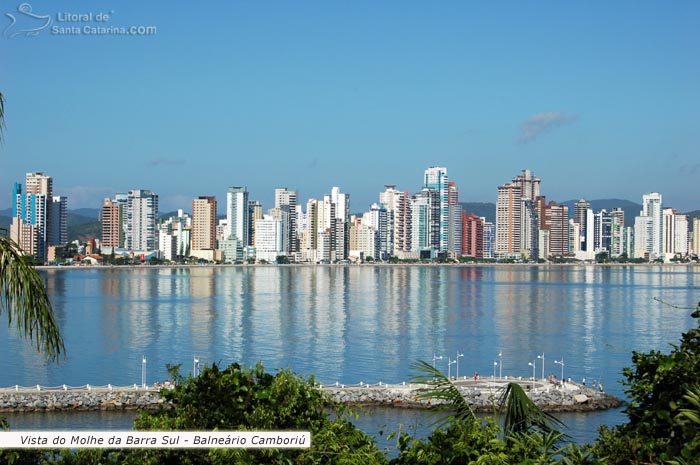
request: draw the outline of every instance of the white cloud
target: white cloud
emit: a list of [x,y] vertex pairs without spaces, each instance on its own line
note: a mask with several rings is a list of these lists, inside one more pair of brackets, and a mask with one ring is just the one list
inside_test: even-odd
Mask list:
[[521,135],[518,142],[527,143],[534,140],[542,134],[560,126],[574,122],[578,117],[574,115],[566,115],[564,112],[553,111],[540,113],[530,116],[521,126]]

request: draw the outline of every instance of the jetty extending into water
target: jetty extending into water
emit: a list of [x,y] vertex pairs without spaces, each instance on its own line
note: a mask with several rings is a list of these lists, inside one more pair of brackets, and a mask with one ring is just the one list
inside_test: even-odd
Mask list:
[[[166,406],[158,391],[162,388],[168,389],[168,385],[119,387],[109,386],[85,386],[70,388],[66,386],[48,388],[39,386],[32,388],[18,386],[0,389],[0,412],[12,412],[116,410],[157,409]],[[619,398],[597,390],[574,383],[555,384],[548,381],[510,380],[519,383],[533,401],[545,411],[584,411],[603,410],[620,406],[622,402]],[[350,405],[372,405],[405,408],[433,408],[441,403],[440,399],[421,398],[419,389],[427,386],[407,383],[395,384],[378,383],[374,384],[346,385],[338,384],[317,386],[336,401]],[[500,394],[499,390],[507,385],[508,380],[490,379],[461,379],[454,381],[474,410],[480,412],[491,412]]]

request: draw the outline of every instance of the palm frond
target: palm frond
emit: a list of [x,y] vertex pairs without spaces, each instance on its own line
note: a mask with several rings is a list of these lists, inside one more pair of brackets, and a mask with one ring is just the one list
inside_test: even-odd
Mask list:
[[4,121],[4,97],[2,93],[0,91],[0,142],[2,142],[3,138],[3,131],[5,126]]
[[443,409],[448,409],[453,412],[451,417],[444,418],[435,423],[439,425],[443,425],[455,421],[467,421],[477,419],[469,404],[456,385],[446,376],[441,371],[425,361],[420,360],[413,363],[411,368],[417,373],[411,377],[411,382],[417,384],[424,384],[428,387],[418,389],[418,394],[419,398],[428,399],[438,399],[446,402],[442,404]]
[[66,351],[42,277],[22,256],[16,243],[9,237],[0,235],[0,313],[7,311],[10,326],[14,321],[16,327],[20,334],[36,342],[37,350],[44,353],[50,360],[57,360],[60,353]]
[[519,384],[515,383],[508,383],[501,391],[498,403],[500,412],[505,411],[504,430],[506,436],[518,433],[523,433],[528,431],[534,427],[547,432],[561,433],[558,428],[566,427],[560,420],[548,413],[543,411],[528,397]]

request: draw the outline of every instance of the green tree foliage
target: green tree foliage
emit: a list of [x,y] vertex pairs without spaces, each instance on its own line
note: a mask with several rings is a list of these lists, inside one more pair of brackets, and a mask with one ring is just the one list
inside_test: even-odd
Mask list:
[[[314,385],[313,379],[304,379],[284,369],[275,375],[266,373],[261,363],[250,369],[234,363],[222,371],[217,364],[204,368],[198,377],[182,378],[177,372],[178,367],[168,367],[176,386],[173,390],[160,391],[169,407],[155,412],[141,411],[135,422],[135,429],[165,431],[211,431],[258,430],[311,431],[312,444],[310,449],[228,449],[220,448],[190,450],[184,449],[133,449],[117,451],[63,451],[60,456],[44,463],[65,465],[110,464],[267,464],[384,464],[388,461],[368,436],[359,430],[343,416],[342,408],[328,400]],[[334,412],[333,419],[328,412]]]
[[6,311],[10,325],[14,324],[20,334],[35,342],[37,350],[44,353],[49,359],[56,360],[65,349],[48,295],[46,291],[43,279],[20,252],[18,246],[6,235],[0,234],[0,314]]
[[[553,426],[563,426],[560,422],[542,411],[529,399],[518,384],[510,383],[502,390],[497,401],[494,393],[494,418],[488,418],[483,422],[476,417],[468,403],[455,384],[442,373],[426,362],[420,361],[413,366],[419,373],[411,381],[428,385],[419,392],[422,397],[448,401],[444,405],[451,413],[436,424],[440,426],[426,439],[418,439],[399,433],[397,444],[400,455],[390,462],[395,465],[425,464],[551,464],[566,460],[572,464],[587,464],[590,454],[573,444],[562,446],[568,438]],[[499,414],[505,414],[504,427],[500,426]]]
[[[596,446],[596,454],[611,464],[658,463],[674,460],[681,460],[693,450],[698,458],[700,438],[700,429],[693,419],[692,413],[698,410],[697,385],[700,375],[700,328],[694,328],[682,335],[680,345],[673,345],[670,353],[666,354],[656,351],[645,353],[634,352],[632,359],[634,367],[624,369],[626,392],[630,400],[626,413],[629,419],[627,423],[616,428],[602,428]],[[700,319],[700,302],[692,316]]]

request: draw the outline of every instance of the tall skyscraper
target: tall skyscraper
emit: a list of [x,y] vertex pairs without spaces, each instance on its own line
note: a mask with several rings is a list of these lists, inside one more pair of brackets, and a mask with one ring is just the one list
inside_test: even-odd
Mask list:
[[370,211],[364,214],[362,224],[370,227],[374,229],[376,233],[375,236],[377,243],[375,255],[372,255],[375,260],[387,260],[389,256],[388,241],[389,232],[388,229],[388,212],[383,204],[373,203],[370,208]]
[[123,219],[125,211],[124,205],[120,201],[105,198],[101,208],[101,243],[103,251],[109,249],[120,248],[124,247],[124,240]]
[[462,212],[463,231],[462,246],[462,251],[461,255],[480,259],[484,257],[484,218],[478,217],[473,213],[467,216],[466,212]]
[[663,258],[663,218],[662,195],[655,192],[643,194],[643,208],[641,215],[649,218],[650,220],[647,225],[649,229],[647,232],[647,248],[651,259]]
[[285,240],[283,246],[284,250],[287,255],[292,255],[299,251],[298,238],[297,213],[297,191],[289,190],[285,187],[275,189],[275,208],[280,210],[285,213],[282,219]]
[[262,204],[257,200],[248,200],[248,214],[249,222],[248,241],[247,246],[255,246],[255,234],[256,220],[264,218]]
[[340,192],[339,187],[335,186],[331,190],[331,200],[335,205],[335,213],[334,232],[335,238],[334,242],[335,260],[341,260],[347,258],[349,251],[349,212],[350,194]]
[[21,186],[16,182],[13,189],[13,205],[12,209],[14,218],[11,228],[10,234],[16,241],[24,253],[34,256],[39,263],[47,261],[47,248],[49,244],[51,231],[51,216],[50,211],[53,201],[53,179],[40,172],[26,173],[25,182],[25,194],[22,193]]
[[448,184],[448,252],[452,258],[457,258],[461,256],[462,252],[462,212],[462,207],[459,203],[459,197],[457,184],[451,181]]
[[671,208],[667,208],[663,210],[663,230],[664,252],[665,261],[669,261],[675,257],[684,258],[689,254],[690,250],[688,238],[689,226],[689,219],[688,215],[682,214]]
[[60,196],[54,195],[52,198],[51,207],[48,209],[50,217],[48,224],[50,224],[50,228],[48,240],[48,245],[53,246],[63,246],[68,242],[67,229],[67,205],[68,201],[66,196]]
[[496,224],[495,253],[497,258],[517,259],[523,257],[534,259],[538,259],[540,220],[538,214],[538,200],[540,196],[540,178],[535,176],[528,170],[523,170],[520,174],[514,177],[510,183],[498,187],[498,192],[496,210]]
[[432,256],[434,252],[440,251],[440,225],[441,203],[439,194],[434,188],[424,188],[418,193],[414,194],[411,200],[411,216],[412,220],[411,237],[411,252],[428,253]]
[[594,244],[593,249],[595,253],[607,252],[609,254],[611,249],[612,229],[612,215],[604,209],[594,214],[594,227],[593,242]]
[[569,254],[570,247],[569,243],[570,239],[570,235],[568,213],[568,206],[564,205],[559,205],[553,201],[544,207],[543,211],[544,221],[544,229],[548,231],[549,236],[547,245],[548,253],[545,255],[540,255],[541,258],[556,257],[563,257]]
[[586,236],[586,232],[587,212],[590,208],[590,204],[584,199],[582,198],[575,203],[573,221],[579,225],[579,234],[580,242],[575,245],[575,251],[587,251]]
[[522,189],[520,185],[509,183],[498,187],[498,192],[496,206],[495,241],[494,248],[494,253],[496,258],[519,258],[521,253],[522,246],[521,242],[522,200]]
[[652,192],[643,195],[643,202],[641,214],[635,218],[634,232],[635,254],[635,258],[640,258],[645,257],[651,260],[663,258],[664,254],[663,229],[663,217],[662,196],[658,193]]
[[445,252],[449,250],[449,180],[446,168],[433,166],[425,170],[423,187],[435,190],[438,196],[439,202],[439,230],[438,234],[439,240],[438,251]]
[[625,234],[624,211],[619,208],[613,208],[611,215],[611,230],[610,253],[611,257],[619,257],[625,250]]
[[533,175],[531,171],[526,169],[527,170],[522,170],[521,174],[516,176],[512,179],[512,183],[520,187],[522,199],[530,200],[534,202],[540,195],[540,187],[541,179]]
[[235,186],[229,188],[227,192],[227,225],[225,233],[226,239],[234,239],[240,241],[243,246],[247,246],[248,242],[249,228],[248,192],[246,187]]
[[700,218],[693,218],[692,223],[692,250],[694,255],[700,255]]
[[411,227],[410,214],[411,210],[409,204],[410,198],[407,192],[399,191],[395,189],[395,185],[386,185],[386,190],[379,193],[379,201],[387,210],[388,249],[390,255],[400,255],[401,253],[410,251],[410,231]]
[[206,250],[212,250],[216,249],[217,202],[215,196],[201,196],[192,200],[192,218],[191,241],[191,251]]
[[127,225],[125,246],[128,250],[137,251],[153,251],[158,250],[158,230],[157,226],[158,216],[158,195],[150,190],[136,189],[129,192],[127,196]]

